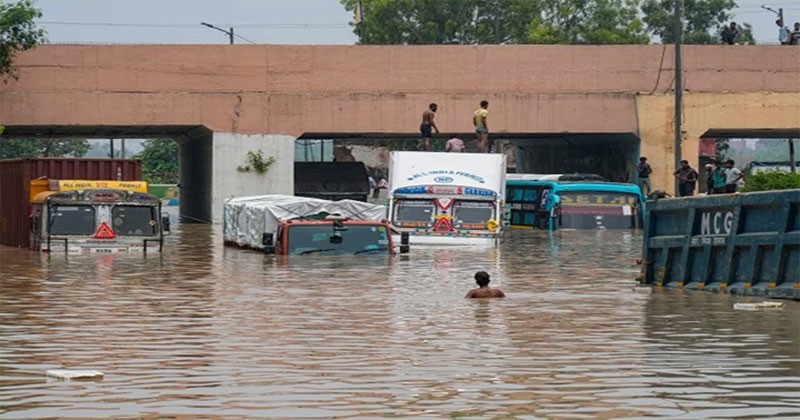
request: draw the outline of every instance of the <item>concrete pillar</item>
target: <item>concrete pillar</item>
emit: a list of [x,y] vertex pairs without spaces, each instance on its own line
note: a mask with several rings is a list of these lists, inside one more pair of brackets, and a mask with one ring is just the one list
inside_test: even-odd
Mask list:
[[[295,138],[287,135],[249,135],[220,132],[214,132],[211,143],[212,151],[212,165],[213,169],[211,203],[211,215],[214,222],[220,222],[224,203],[228,199],[234,197],[270,194],[294,194],[294,158]],[[270,165],[265,173],[259,174],[254,170],[242,171],[237,168],[248,165],[248,152],[261,150],[265,161],[274,156],[275,162]]]
[[181,220],[185,222],[212,222],[211,204],[212,182],[212,138],[210,131],[205,130],[187,136],[179,141],[180,147],[180,208]]

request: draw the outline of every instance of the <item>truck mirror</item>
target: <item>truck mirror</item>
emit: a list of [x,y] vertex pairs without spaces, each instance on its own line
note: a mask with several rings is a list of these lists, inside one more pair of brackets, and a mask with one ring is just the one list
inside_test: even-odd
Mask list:
[[342,236],[338,234],[335,234],[330,236],[329,241],[332,244],[340,244],[343,242],[343,238]]
[[162,227],[162,231],[165,233],[169,233],[171,230],[171,223],[170,218],[168,213],[162,213],[161,215]]
[[400,253],[408,253],[410,249],[409,243],[410,241],[409,232],[402,232],[401,234],[401,238]]
[[274,236],[273,233],[263,233],[262,236],[262,245],[266,247],[272,247],[273,245]]

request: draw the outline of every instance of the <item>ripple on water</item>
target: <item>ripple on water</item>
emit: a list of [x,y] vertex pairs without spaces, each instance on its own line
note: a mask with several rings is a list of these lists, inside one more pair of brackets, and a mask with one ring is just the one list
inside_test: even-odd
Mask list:
[[[181,225],[161,256],[53,256],[0,247],[0,340],[0,380],[3,385],[1,418],[173,416],[234,417],[401,417],[638,418],[642,417],[721,418],[789,418],[800,414],[800,305],[789,301],[781,311],[734,312],[735,296],[657,290],[649,296],[632,292],[641,242],[640,235],[613,231],[545,233],[513,230],[501,248],[416,248],[406,257],[279,258],[220,246],[218,230],[204,225]],[[504,300],[474,301],[463,299],[476,270],[487,270],[510,297]],[[60,367],[103,370],[103,381],[59,382],[44,377],[45,370]]]

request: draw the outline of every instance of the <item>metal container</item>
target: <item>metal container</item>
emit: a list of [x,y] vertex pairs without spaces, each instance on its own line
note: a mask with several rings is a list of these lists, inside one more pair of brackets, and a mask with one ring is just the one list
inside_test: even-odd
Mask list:
[[141,161],[126,159],[89,159],[67,158],[25,158],[23,159],[0,160],[0,245],[20,247],[28,247],[29,241],[30,220],[29,216],[30,182],[36,179],[65,179],[133,181],[142,179]]
[[641,282],[646,284],[749,295],[800,298],[800,189],[766,192],[720,195],[651,201],[647,203],[645,234],[643,248],[643,266]]

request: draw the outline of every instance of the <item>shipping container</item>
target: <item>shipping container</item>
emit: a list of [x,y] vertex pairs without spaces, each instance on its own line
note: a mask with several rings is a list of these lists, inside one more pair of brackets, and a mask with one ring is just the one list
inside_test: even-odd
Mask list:
[[0,160],[0,246],[29,247],[30,213],[30,185],[32,180],[41,179],[67,179],[137,181],[142,179],[141,161],[126,159],[93,159],[71,158],[25,158],[23,159]]
[[653,201],[647,202],[645,232],[643,248],[643,270],[640,282],[652,285],[762,296],[800,298],[800,189],[767,192],[715,195]]

